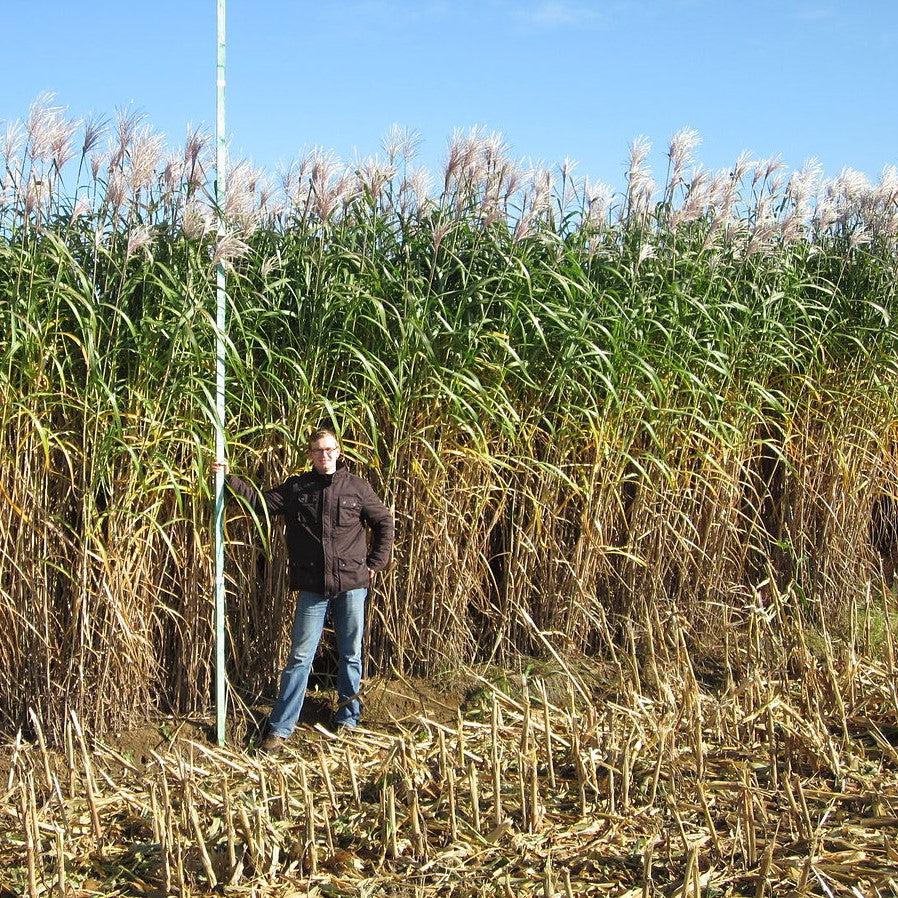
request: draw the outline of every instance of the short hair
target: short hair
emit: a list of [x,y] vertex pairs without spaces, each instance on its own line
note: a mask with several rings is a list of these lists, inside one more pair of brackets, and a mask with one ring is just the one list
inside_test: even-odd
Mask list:
[[308,446],[310,446],[322,439],[329,437],[335,440],[339,448],[339,440],[334,431],[328,428],[318,428],[311,433],[308,440]]

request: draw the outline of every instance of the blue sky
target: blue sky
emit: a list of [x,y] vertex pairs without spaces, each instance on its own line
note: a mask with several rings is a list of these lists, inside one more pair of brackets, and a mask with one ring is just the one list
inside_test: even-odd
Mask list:
[[[374,153],[393,122],[418,129],[422,138],[420,161],[436,169],[453,129],[479,124],[503,133],[515,156],[551,163],[570,157],[580,162],[576,172],[621,187],[629,140],[645,133],[656,147],[652,159],[660,175],[669,136],[684,125],[698,129],[704,140],[696,156],[709,169],[730,165],[743,149],[760,156],[780,154],[792,168],[814,154],[830,176],[849,165],[876,178],[884,165],[898,163],[898,121],[894,103],[898,50],[897,0],[741,0],[457,0],[345,0],[228,0],[228,126],[232,151],[270,170],[316,144],[332,149],[348,160]],[[214,127],[215,0],[5,0],[0,121],[24,117],[36,94],[50,89],[73,115],[112,114],[118,106],[133,105],[175,145],[191,123]]]

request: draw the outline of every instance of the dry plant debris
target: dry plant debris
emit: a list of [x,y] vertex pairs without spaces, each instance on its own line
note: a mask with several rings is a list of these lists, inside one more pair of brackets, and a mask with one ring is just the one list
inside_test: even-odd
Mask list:
[[498,686],[483,679],[483,690],[452,725],[422,715],[392,727],[336,736],[319,729],[301,728],[283,753],[273,758],[186,740],[138,765],[104,743],[91,741],[72,717],[60,752],[49,751],[35,716],[35,740],[14,742],[0,801],[0,895],[41,896],[155,895],[324,896],[410,895],[669,896],[882,896],[898,894],[898,751],[895,746],[896,678],[889,665],[859,660],[845,674],[810,656],[801,676],[779,680],[749,668],[712,690],[698,681],[681,639],[666,661],[664,682],[638,691],[629,660],[620,656],[613,690],[586,703],[587,688],[571,672],[564,689],[536,675]]

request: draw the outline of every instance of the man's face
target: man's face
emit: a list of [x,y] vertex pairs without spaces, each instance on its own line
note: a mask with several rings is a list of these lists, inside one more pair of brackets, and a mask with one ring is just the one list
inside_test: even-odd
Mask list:
[[340,450],[336,441],[333,437],[323,437],[309,444],[309,454],[313,467],[319,474],[334,474],[337,462],[340,455]]

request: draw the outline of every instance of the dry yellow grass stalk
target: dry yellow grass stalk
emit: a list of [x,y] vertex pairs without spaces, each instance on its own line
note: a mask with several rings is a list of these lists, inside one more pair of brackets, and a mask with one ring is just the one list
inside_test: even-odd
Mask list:
[[[708,690],[686,664],[666,670],[672,695],[685,689],[702,714],[668,703],[661,688],[654,696],[627,691],[605,698],[606,712],[597,716],[568,693],[561,708],[547,699],[547,684],[537,679],[516,697],[503,686],[468,708],[450,729],[424,716],[392,728],[354,734],[350,743],[309,732],[274,760],[182,740],[143,766],[106,747],[90,751],[78,729],[62,743],[81,747],[69,795],[57,795],[56,773],[67,754],[20,742],[10,774],[12,788],[0,802],[0,861],[26,894],[88,887],[99,893],[130,883],[200,895],[225,882],[232,894],[287,896],[302,883],[331,888],[390,890],[397,894],[471,894],[471,883],[495,881],[515,894],[652,895],[663,881],[685,898],[716,889],[722,894],[855,896],[854,887],[885,896],[898,876],[898,849],[883,831],[898,825],[898,762],[886,732],[894,733],[888,670],[859,658],[857,672],[867,685],[843,697],[850,740],[835,739],[835,765],[818,726],[828,725],[841,736],[843,715],[835,702],[814,721],[795,709],[813,707],[804,682],[771,679],[758,667],[756,688]],[[480,770],[487,774],[490,821],[482,833]],[[703,776],[696,769],[696,718],[702,721]],[[103,835],[103,855],[94,852],[98,828]]]

